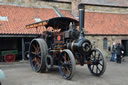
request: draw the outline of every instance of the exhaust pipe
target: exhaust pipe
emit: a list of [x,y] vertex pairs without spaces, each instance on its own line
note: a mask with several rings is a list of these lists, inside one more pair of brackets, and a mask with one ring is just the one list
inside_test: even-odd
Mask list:
[[80,34],[79,39],[83,38],[84,36],[84,30],[83,32],[84,26],[84,11],[85,13],[84,9],[85,11],[84,6],[83,4],[79,4],[79,22]]
[[79,9],[79,24],[80,32],[83,31],[84,25],[84,9]]

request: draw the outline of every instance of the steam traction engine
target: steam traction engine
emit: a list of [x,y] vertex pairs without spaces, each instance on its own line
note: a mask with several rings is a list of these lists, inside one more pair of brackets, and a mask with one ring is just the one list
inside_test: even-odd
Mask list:
[[[76,20],[71,18],[65,17],[58,17],[43,21],[36,23],[31,24],[26,26],[26,28],[37,28],[41,26],[43,26],[46,30],[39,38],[33,39],[31,42],[29,50],[30,59],[30,63],[32,68],[35,72],[45,72],[45,71],[50,69],[53,68],[54,65],[58,66],[60,73],[65,79],[70,79],[73,77],[75,70],[76,64],[78,64],[82,66],[85,64],[87,64],[89,70],[92,74],[96,76],[100,76],[105,72],[106,66],[105,59],[102,53],[99,49],[95,48],[92,48],[92,45],[90,41],[84,37],[84,30],[83,32],[84,24],[84,9],[80,9],[80,13],[79,22]],[[52,28],[53,29],[52,31],[46,29]]]

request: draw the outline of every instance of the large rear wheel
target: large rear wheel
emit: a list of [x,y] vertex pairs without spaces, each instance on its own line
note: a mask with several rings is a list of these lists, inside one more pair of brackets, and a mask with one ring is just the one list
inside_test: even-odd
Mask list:
[[45,58],[48,54],[48,48],[46,42],[42,39],[33,39],[30,45],[29,52],[29,58],[32,69],[36,72],[45,72],[46,71]]
[[90,62],[92,63],[88,64],[88,67],[91,73],[96,76],[100,76],[103,75],[106,69],[106,65],[105,58],[103,54],[100,50],[96,48],[97,49],[93,49],[91,52],[90,58]]
[[76,65],[76,63],[73,55],[71,51],[67,49],[65,50],[63,50],[63,51],[60,58],[59,63],[59,70],[63,78],[68,79],[69,80],[73,77]]

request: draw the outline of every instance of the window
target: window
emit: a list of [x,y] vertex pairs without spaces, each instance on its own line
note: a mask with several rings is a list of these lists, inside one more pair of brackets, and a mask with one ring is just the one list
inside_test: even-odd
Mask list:
[[103,41],[103,49],[107,49],[107,38],[104,38]]
[[6,16],[0,16],[0,21],[8,21],[8,17]]

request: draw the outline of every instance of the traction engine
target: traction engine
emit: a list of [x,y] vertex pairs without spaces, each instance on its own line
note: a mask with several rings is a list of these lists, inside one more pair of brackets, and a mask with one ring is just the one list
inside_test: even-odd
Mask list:
[[58,66],[59,71],[63,78],[68,79],[68,80],[72,78],[75,72],[75,69],[77,64],[82,66],[86,64],[87,64],[89,70],[93,75],[97,76],[101,76],[105,71],[106,67],[105,58],[102,52],[97,48],[92,48],[92,45],[90,41],[89,40],[85,38],[84,27],[84,9],[80,9],[79,12],[79,21],[76,20],[68,17],[57,17],[53,18],[43,21],[40,22],[27,25],[26,26],[27,29],[33,28],[37,28],[43,26],[43,30],[45,29],[46,31],[42,32],[44,33],[40,35],[40,37],[33,39],[31,42],[29,50],[30,62],[32,69],[36,72],[45,72],[51,69],[55,66]]

